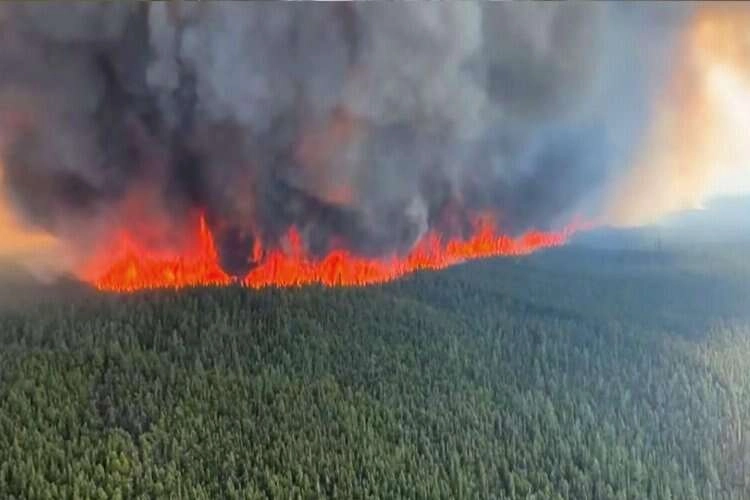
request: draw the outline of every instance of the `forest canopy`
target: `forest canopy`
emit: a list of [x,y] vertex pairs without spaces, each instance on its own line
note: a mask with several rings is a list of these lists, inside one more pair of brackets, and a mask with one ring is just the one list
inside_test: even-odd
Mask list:
[[750,289],[747,271],[733,265],[733,256],[589,250],[571,247],[525,258],[476,262],[435,273],[422,273],[391,284],[360,289],[201,289],[116,296],[70,288],[64,295],[6,308],[0,316],[0,496],[6,498],[535,498],[539,499],[748,498],[750,459],[745,418],[750,410]]

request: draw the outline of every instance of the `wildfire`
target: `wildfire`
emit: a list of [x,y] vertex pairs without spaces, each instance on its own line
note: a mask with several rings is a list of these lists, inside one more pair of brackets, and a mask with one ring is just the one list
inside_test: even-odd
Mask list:
[[[390,281],[419,270],[438,270],[469,260],[498,256],[525,255],[540,249],[563,245],[575,229],[571,227],[559,232],[530,231],[517,239],[497,234],[492,219],[482,217],[476,222],[474,234],[466,239],[445,240],[436,233],[428,233],[408,255],[377,259],[361,257],[344,250],[335,250],[319,260],[306,255],[300,234],[293,228],[287,233],[288,249],[271,249],[239,284],[252,288],[259,288],[271,286],[288,287],[316,284],[327,286],[362,286]],[[235,281],[222,270],[213,237],[203,217],[200,216],[193,247],[177,255],[152,252],[139,245],[126,233],[120,233],[117,239],[119,251],[107,253],[114,257],[106,267],[99,264],[94,268],[105,269],[91,280],[95,287],[103,291],[129,292],[144,289],[201,286],[226,286]],[[262,249],[256,247],[253,251],[256,256],[263,255]]]
[[[195,286],[221,286],[230,284],[232,280],[221,268],[213,237],[203,216],[199,216],[197,232],[194,237],[194,244],[183,252],[179,253],[150,250],[139,244],[126,231],[122,231],[115,237],[115,250],[97,258],[86,274],[92,277],[91,281],[96,288],[109,291],[130,292],[143,289],[164,288],[181,288]],[[114,256],[114,261],[109,261],[108,256]]]

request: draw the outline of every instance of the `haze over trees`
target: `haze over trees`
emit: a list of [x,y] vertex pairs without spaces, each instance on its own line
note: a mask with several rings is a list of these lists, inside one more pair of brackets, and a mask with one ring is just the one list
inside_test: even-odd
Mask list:
[[750,497],[750,450],[747,420],[750,408],[750,270],[740,265],[744,249],[686,253],[594,250],[570,247],[524,258],[474,262],[441,272],[419,274],[391,284],[360,289],[211,289],[110,296],[72,289],[34,304],[5,305],[0,322],[0,498],[283,498],[714,499]]

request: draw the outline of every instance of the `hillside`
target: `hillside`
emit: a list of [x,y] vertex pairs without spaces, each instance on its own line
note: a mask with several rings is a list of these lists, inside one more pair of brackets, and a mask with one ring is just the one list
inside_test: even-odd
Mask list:
[[535,498],[539,499],[748,498],[750,466],[747,420],[750,411],[750,273],[722,256],[599,250],[571,247],[523,258],[473,262],[438,273],[419,274],[389,285],[359,289],[247,290],[236,288],[147,293],[127,296],[96,295],[75,288],[37,303],[6,309],[0,317],[0,498]]
[[687,210],[669,214],[653,225],[628,228],[603,227],[577,234],[575,238],[577,243],[589,247],[605,249],[653,250],[659,247],[684,249],[726,246],[736,247],[740,245],[746,248],[750,245],[750,197],[745,195],[720,197],[712,200],[700,209]]

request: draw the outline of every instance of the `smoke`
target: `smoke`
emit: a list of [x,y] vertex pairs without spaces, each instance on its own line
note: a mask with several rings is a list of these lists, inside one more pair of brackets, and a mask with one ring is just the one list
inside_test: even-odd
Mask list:
[[297,226],[309,252],[320,255],[341,244],[364,256],[407,251],[430,228],[452,236],[466,231],[472,214],[492,213],[507,233],[556,225],[574,213],[601,210],[603,193],[627,170],[653,116],[655,95],[689,7],[543,3],[355,3],[351,4],[170,2],[166,3],[123,3],[9,4],[0,6],[0,151],[5,168],[5,196],[29,226],[55,236],[80,259],[121,227],[167,247],[179,239],[188,213],[204,210],[217,238],[226,268],[241,275],[255,242],[278,247],[289,226]]

